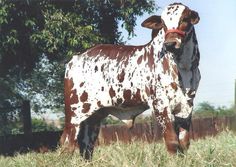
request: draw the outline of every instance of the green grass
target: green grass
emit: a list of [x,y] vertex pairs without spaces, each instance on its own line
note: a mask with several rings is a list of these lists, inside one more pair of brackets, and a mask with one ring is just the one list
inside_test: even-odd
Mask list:
[[100,146],[95,149],[93,160],[90,162],[86,162],[80,158],[78,150],[74,155],[64,154],[60,154],[60,148],[55,152],[51,152],[43,154],[35,153],[34,152],[13,157],[6,157],[0,156],[0,166],[3,167],[73,167],[87,166],[96,167],[164,167],[236,167],[236,134],[230,132],[223,132],[215,137],[209,137],[196,141],[192,141],[189,149],[186,155],[182,156],[176,156],[170,155],[166,152],[165,147],[163,143],[154,143],[150,144],[142,142],[134,142],[130,144],[124,144],[118,142],[108,146]]

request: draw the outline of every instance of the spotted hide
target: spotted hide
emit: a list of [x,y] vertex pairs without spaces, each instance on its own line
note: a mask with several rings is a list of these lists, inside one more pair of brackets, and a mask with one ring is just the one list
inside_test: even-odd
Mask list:
[[65,127],[60,141],[66,150],[73,152],[76,146],[79,146],[81,155],[86,159],[90,159],[92,155],[95,142],[98,136],[101,120],[110,114],[118,118],[131,127],[134,123],[135,117],[148,109],[152,111],[157,119],[163,127],[163,133],[167,149],[171,153],[182,152],[188,148],[189,144],[189,128],[192,114],[193,102],[200,78],[200,73],[198,68],[199,60],[199,54],[198,45],[195,33],[194,26],[199,20],[198,13],[179,3],[171,4],[165,8],[161,16],[152,16],[144,21],[141,26],[152,29],[152,39],[148,44],[141,46],[133,46],[113,45],[105,44],[96,46],[79,55],[75,55],[66,66],[65,77],[64,81],[65,85]]

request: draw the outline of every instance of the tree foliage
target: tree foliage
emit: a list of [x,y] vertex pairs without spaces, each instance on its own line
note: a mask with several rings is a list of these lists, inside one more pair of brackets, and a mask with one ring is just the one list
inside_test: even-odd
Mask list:
[[196,117],[210,117],[227,116],[232,116],[236,115],[236,113],[233,106],[232,107],[228,107],[222,106],[216,107],[211,104],[208,102],[201,102],[203,103],[199,103],[194,112],[193,116]]
[[0,0],[0,89],[7,86],[7,92],[1,92],[1,98],[5,93],[4,97],[13,101],[9,96],[13,97],[18,94],[20,99],[31,99],[35,110],[44,111],[41,109],[54,109],[59,106],[63,106],[63,86],[64,64],[74,53],[81,52],[98,43],[123,43],[118,27],[118,22],[121,22],[123,27],[127,30],[130,36],[134,35],[133,30],[136,23],[136,17],[141,15],[145,12],[150,12],[155,9],[154,0],[133,0],[129,1],[123,0],[107,0],[103,1],[91,0],[72,0],[68,1],[56,0],[49,1],[43,0],[24,0],[18,1]]

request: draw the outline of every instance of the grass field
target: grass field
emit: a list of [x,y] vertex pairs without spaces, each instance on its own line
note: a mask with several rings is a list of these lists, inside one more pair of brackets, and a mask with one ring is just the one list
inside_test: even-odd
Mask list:
[[118,142],[108,146],[100,146],[95,149],[93,160],[90,162],[86,162],[80,158],[78,151],[73,155],[63,154],[62,156],[59,149],[55,152],[51,152],[43,154],[35,153],[34,152],[22,155],[17,155],[14,157],[0,157],[0,167],[70,167],[86,166],[97,167],[227,167],[236,167],[236,134],[232,132],[223,132],[215,137],[209,137],[196,141],[192,141],[189,149],[186,155],[180,156],[170,156],[166,151],[163,143],[154,143],[150,144],[141,142],[134,142],[130,144],[124,144]]

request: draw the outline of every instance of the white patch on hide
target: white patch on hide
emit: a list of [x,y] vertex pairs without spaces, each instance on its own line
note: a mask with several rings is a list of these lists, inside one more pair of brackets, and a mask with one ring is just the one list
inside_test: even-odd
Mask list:
[[186,130],[182,130],[184,131],[180,131],[179,134],[179,140],[183,140],[185,138],[186,134]]

